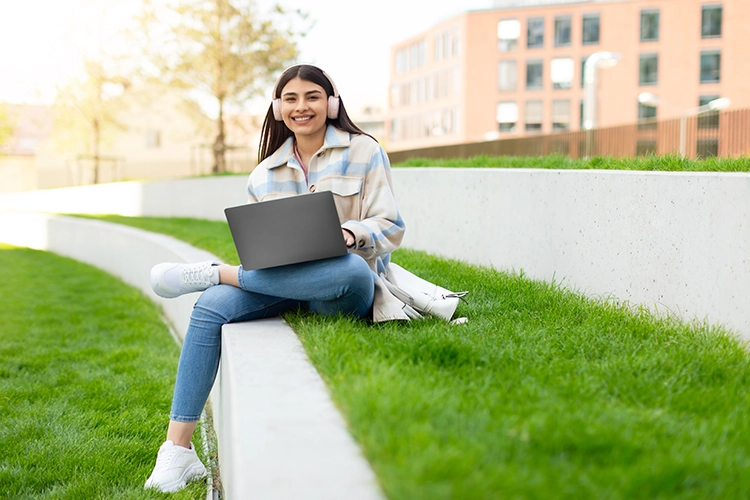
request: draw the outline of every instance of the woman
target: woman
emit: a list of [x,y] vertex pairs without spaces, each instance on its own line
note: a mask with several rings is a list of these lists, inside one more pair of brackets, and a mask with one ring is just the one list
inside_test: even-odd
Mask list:
[[284,71],[274,86],[273,99],[263,124],[258,165],[250,175],[247,187],[250,203],[323,190],[333,191],[345,241],[350,253],[341,257],[254,271],[210,262],[194,264],[161,263],[152,269],[152,286],[158,295],[169,298],[196,291],[204,291],[195,304],[180,357],[167,436],[158,453],[156,465],[145,486],[165,491],[177,491],[189,481],[206,475],[206,469],[198,458],[191,443],[193,433],[216,376],[220,355],[222,324],[274,316],[301,307],[326,316],[341,313],[375,321],[409,318],[414,313],[391,294],[378,274],[388,265],[391,252],[399,246],[405,229],[393,196],[389,161],[383,148],[350,120],[331,78],[318,67],[299,64]]

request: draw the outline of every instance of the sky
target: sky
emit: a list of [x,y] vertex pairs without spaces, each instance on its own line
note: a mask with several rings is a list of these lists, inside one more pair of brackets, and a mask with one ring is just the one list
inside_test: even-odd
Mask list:
[[[348,0],[278,0],[284,8],[306,10],[315,24],[300,42],[301,55],[300,62],[309,62],[321,67],[333,78],[348,109],[355,112],[366,105],[385,106],[388,88],[390,47],[462,12],[492,7],[492,0],[464,0],[460,2],[437,2],[433,0],[380,0],[376,2],[359,2]],[[93,40],[99,39],[118,24],[138,2],[130,0],[0,0],[0,102],[47,104],[52,103],[57,87],[81,71],[81,52],[96,50]],[[271,0],[255,0],[259,13],[269,9],[275,2]],[[106,2],[107,22],[92,22],[96,13],[102,13]]]

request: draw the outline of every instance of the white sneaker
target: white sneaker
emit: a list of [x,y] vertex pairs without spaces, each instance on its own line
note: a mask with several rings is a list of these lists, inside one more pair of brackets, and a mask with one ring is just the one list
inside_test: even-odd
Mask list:
[[151,280],[152,288],[157,295],[166,298],[174,298],[187,293],[203,291],[210,287],[219,283],[219,274],[216,267],[218,263],[210,261],[190,264],[172,263],[162,263],[153,267],[151,271]]
[[205,477],[207,473],[206,469],[196,454],[194,447],[191,442],[190,449],[176,445],[172,441],[168,440],[163,443],[158,452],[155,468],[146,482],[144,488],[154,488],[164,492],[174,492],[184,487],[188,482]]

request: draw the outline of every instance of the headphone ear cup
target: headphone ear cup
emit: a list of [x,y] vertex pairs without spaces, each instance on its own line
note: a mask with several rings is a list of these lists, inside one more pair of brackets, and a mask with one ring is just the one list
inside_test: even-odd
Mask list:
[[338,97],[333,96],[329,96],[328,101],[328,109],[327,114],[328,118],[333,119],[337,119],[339,112],[339,105],[340,101]]
[[281,110],[281,103],[280,99],[277,98],[272,100],[272,108],[274,117],[276,121],[283,121]]

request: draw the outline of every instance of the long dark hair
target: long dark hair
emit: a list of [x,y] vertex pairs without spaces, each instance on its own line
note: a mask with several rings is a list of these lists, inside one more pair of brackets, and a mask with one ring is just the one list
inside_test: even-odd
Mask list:
[[[277,121],[274,117],[272,105],[270,105],[263,123],[258,154],[258,164],[272,154],[293,134],[283,121]],[[327,97],[334,95],[333,86],[321,69],[311,65],[298,65],[289,68],[280,76],[275,86],[275,93],[272,98],[280,98],[284,86],[295,77],[311,82],[320,86],[325,90]],[[327,118],[326,122],[341,130],[354,134],[366,135],[377,140],[356,126],[349,117],[340,96],[338,117],[334,119]]]

